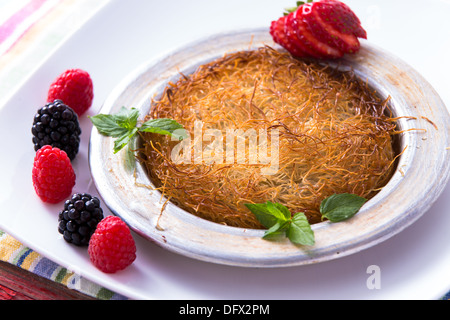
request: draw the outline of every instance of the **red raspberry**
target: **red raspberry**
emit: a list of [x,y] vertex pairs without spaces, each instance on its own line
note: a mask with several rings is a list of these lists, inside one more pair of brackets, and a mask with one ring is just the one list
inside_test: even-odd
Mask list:
[[76,177],[69,158],[66,153],[58,148],[45,145],[37,151],[34,160],[32,171],[32,180],[36,192],[42,201],[49,203],[58,203],[65,199],[71,195],[72,189],[75,184]]
[[124,269],[130,265],[136,258],[136,248],[134,240],[128,227],[118,216],[107,216],[98,224],[96,229],[89,242],[88,253],[92,262],[97,268],[106,273],[114,273]]
[[61,100],[72,109],[80,116],[86,112],[91,107],[93,99],[93,83],[90,76],[86,71],[79,69],[69,69],[56,78],[49,88],[47,101],[52,102],[57,99]]

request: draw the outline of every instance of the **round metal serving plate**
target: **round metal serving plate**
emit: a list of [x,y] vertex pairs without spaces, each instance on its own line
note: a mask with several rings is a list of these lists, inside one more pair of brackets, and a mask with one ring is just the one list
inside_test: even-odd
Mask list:
[[[350,55],[332,63],[344,69],[350,68],[384,98],[391,97],[390,105],[396,116],[406,117],[398,120],[398,129],[405,131],[400,136],[398,149],[404,151],[399,158],[397,170],[387,185],[373,198],[364,205],[356,216],[346,221],[338,223],[323,222],[312,226],[316,241],[315,246],[301,246],[292,244],[288,240],[270,241],[261,239],[265,230],[252,230],[225,226],[207,221],[190,214],[168,201],[162,213],[161,211],[166,200],[158,191],[151,189],[152,184],[140,164],[133,159],[131,167],[125,151],[113,154],[113,138],[102,136],[94,127],[91,136],[89,152],[90,169],[97,188],[104,201],[113,213],[121,217],[135,232],[169,250],[195,259],[229,265],[251,267],[276,267],[301,265],[321,262],[352,254],[381,242],[398,233],[422,216],[441,193],[449,178],[449,113],[437,94],[424,78],[400,59],[364,41],[358,54]],[[101,113],[108,114],[116,113],[122,106],[139,108],[141,117],[149,111],[151,99],[162,92],[168,81],[176,81],[183,74],[191,74],[199,65],[234,51],[246,50],[266,45],[277,47],[272,41],[267,29],[254,29],[216,35],[189,45],[143,65],[114,89],[103,105]]]

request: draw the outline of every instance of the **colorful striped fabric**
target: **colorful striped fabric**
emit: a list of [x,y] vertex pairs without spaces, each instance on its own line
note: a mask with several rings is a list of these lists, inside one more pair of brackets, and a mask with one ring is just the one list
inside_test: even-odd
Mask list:
[[[86,21],[89,16],[109,0],[0,0],[0,107],[4,104],[9,94],[19,87],[31,72],[69,35]],[[0,229],[0,260],[4,261],[66,286],[102,300],[122,300],[127,298],[102,287],[57,264],[24,245]]]
[[66,285],[69,289],[74,289],[87,295],[95,297],[104,300],[123,300],[127,298],[122,296],[89,281],[64,267],[57,264],[24,245],[3,231],[0,231],[0,260],[7,262],[36,274],[47,279]]

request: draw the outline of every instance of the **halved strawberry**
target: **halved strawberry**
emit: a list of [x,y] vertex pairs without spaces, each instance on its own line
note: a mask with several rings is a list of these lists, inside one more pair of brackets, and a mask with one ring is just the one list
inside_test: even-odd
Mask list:
[[322,58],[331,58],[333,59],[337,58],[342,57],[344,53],[337,48],[333,47],[329,45],[325,42],[319,39],[312,34],[304,20],[302,14],[302,9],[301,7],[293,13],[293,26],[297,33],[298,38],[307,46],[311,48]]
[[299,57],[304,57],[307,55],[293,44],[287,36],[285,32],[285,28],[287,16],[282,16],[277,20],[272,22],[270,28],[270,33],[274,41],[286,49],[290,53],[294,56]]
[[331,6],[332,4],[325,2],[317,2],[313,3],[308,3],[301,6],[301,15],[304,21],[313,35],[327,44],[340,50],[346,53],[354,53],[358,51],[360,47],[360,43],[357,37],[351,33],[342,33],[337,29],[333,28],[332,24],[325,22],[320,13],[322,9],[327,6]]

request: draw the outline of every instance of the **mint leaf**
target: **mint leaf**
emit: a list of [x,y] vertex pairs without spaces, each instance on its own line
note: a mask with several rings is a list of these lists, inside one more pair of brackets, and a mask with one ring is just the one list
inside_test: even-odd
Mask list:
[[113,115],[117,124],[121,127],[127,129],[131,130],[135,128],[137,124],[137,121],[139,116],[139,112],[137,109],[133,108],[129,109],[129,110],[124,107],[122,107],[119,112],[115,115]]
[[278,219],[276,220],[286,221],[290,219],[291,218],[291,214],[289,210],[284,206],[281,204],[277,203],[267,202],[266,205],[267,210],[275,217]]
[[314,233],[304,213],[299,213],[295,214],[292,218],[288,229],[286,234],[291,242],[298,244],[307,245],[311,246],[315,244],[315,238]]
[[112,115],[104,114],[99,114],[95,116],[89,116],[89,118],[100,134],[112,137],[117,138],[114,143],[114,153],[118,152],[132,141],[138,131],[159,133],[157,134],[171,135],[181,140],[187,136],[187,134],[182,125],[174,120],[165,118],[159,119],[153,119],[146,122],[140,127],[138,125],[139,111],[134,108],[129,109],[122,107],[118,113]]
[[[285,234],[292,243],[311,246],[315,244],[315,236],[310,224],[305,214],[300,212],[292,216],[290,212],[283,204],[268,202],[264,203],[254,204],[244,204],[256,217],[261,224],[267,228],[263,238],[268,239],[276,235]],[[335,194],[323,200],[320,206],[320,211],[323,217],[333,222],[338,222],[348,219],[357,213],[368,199],[352,194],[345,193],[343,194]]]
[[306,217],[303,213],[298,213],[293,217],[291,217],[291,213],[283,204],[268,202],[264,203],[256,204],[245,204],[253,214],[254,213],[259,222],[267,228],[263,238],[268,239],[276,235],[284,234],[288,237],[290,241],[296,244],[309,245],[314,245],[314,234]]
[[176,121],[172,119],[164,118],[160,118],[158,119],[153,119],[149,120],[142,124],[142,126],[138,129],[143,132],[149,132],[167,135],[176,136],[180,141],[187,136],[184,129],[184,133],[179,129],[183,129],[183,126]]
[[325,199],[321,202],[320,209],[322,216],[332,222],[338,222],[346,220],[350,218],[356,214],[364,204],[368,200],[364,198],[354,194],[345,193],[343,194],[335,194]]
[[265,232],[263,237],[264,239],[268,239],[274,236],[280,235],[286,232],[286,230],[289,224],[289,221],[277,221],[274,225]]
[[267,204],[265,203],[261,203],[259,204],[245,204],[246,207],[255,215],[257,219],[264,227],[269,228],[270,228],[277,223],[277,219],[267,210]]
[[131,130],[129,130],[123,135],[117,138],[114,143],[114,153],[116,153],[118,152],[128,144],[135,135],[139,129],[135,128]]
[[89,118],[93,124],[102,135],[114,137],[118,137],[122,136],[128,132],[129,130],[125,128],[120,126],[117,122],[115,116],[103,114],[99,114],[95,116],[89,116]]

